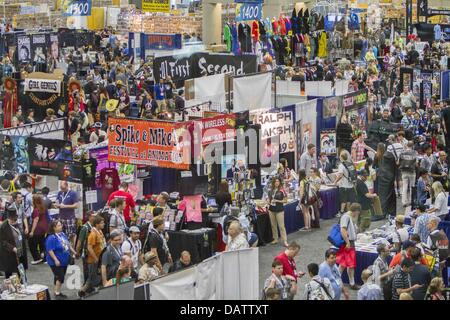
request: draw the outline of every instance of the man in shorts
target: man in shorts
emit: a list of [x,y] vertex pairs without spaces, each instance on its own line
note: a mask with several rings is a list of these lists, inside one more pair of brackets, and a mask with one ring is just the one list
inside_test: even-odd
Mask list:
[[57,202],[54,206],[59,209],[59,218],[63,225],[63,229],[65,233],[68,237],[70,241],[72,246],[75,247],[75,238],[77,230],[75,210],[79,207],[79,196],[77,192],[73,190],[70,190],[67,181],[62,181],[60,185],[60,190],[57,195]]
[[345,242],[339,249],[336,255],[336,263],[339,264],[339,270],[342,275],[346,268],[350,284],[350,288],[353,290],[359,290],[360,288],[355,282],[354,273],[355,275],[356,261],[356,257],[355,242],[357,238],[357,228],[354,221],[358,221],[358,217],[361,211],[361,205],[357,203],[353,203],[350,207],[350,211],[346,212],[341,218],[340,222],[341,232],[342,237]]

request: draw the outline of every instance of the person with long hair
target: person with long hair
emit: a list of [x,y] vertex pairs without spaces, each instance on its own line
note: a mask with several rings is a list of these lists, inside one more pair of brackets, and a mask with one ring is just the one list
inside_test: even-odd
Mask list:
[[305,170],[300,170],[299,173],[299,195],[301,210],[303,215],[304,223],[304,227],[300,230],[306,231],[310,231],[311,229],[311,219],[310,210],[311,206],[308,199],[311,193],[310,191],[311,185],[308,181],[307,177],[306,176]]
[[63,223],[59,220],[53,220],[50,224],[46,241],[45,246],[47,253],[47,258],[46,256],[47,263],[50,267],[54,276],[54,292],[56,300],[67,299],[67,296],[61,292],[61,287],[64,282],[64,280],[70,260],[71,254],[76,255],[76,252],[71,245],[67,236],[63,231]]
[[229,186],[227,181],[226,180],[222,180],[219,185],[218,191],[215,197],[216,202],[218,206],[218,210],[220,213],[225,204],[231,205],[232,204],[232,200],[231,195],[229,192]]
[[438,216],[443,216],[448,214],[447,197],[447,195],[440,181],[435,181],[432,185],[433,196],[434,200],[433,208],[429,209],[428,212],[431,213],[435,213],[437,217]]
[[445,287],[443,280],[439,277],[436,277],[431,280],[428,290],[428,291],[430,295],[430,300],[446,300],[442,293],[442,292]]
[[29,237],[29,241],[30,249],[33,259],[32,264],[38,264],[44,261],[45,255],[45,236],[49,226],[50,221],[49,220],[48,211],[44,203],[43,199],[41,195],[33,195],[32,201],[33,205],[32,219],[33,219],[31,230]]
[[373,163],[373,167],[374,169],[378,169],[379,168],[385,152],[385,144],[381,142],[379,143],[378,143],[376,152]]
[[278,228],[280,229],[281,237],[285,246],[288,246],[287,240],[287,236],[284,219],[284,205],[287,201],[287,197],[285,192],[282,186],[282,182],[280,178],[276,177],[272,179],[271,189],[268,195],[268,200],[270,204],[269,209],[269,214],[271,223],[273,238],[274,239],[271,244],[277,244],[279,239]]

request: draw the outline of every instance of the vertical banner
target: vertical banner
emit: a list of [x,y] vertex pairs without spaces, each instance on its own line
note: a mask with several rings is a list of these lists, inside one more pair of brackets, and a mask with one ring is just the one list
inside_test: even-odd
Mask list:
[[255,124],[261,125],[261,139],[264,140],[278,136],[279,136],[280,146],[279,153],[295,152],[294,116],[292,111],[287,111],[287,112],[261,113],[252,113],[250,117]]
[[46,63],[47,53],[47,46],[46,35],[44,34],[34,34],[36,35],[32,35],[32,41],[31,48],[32,54],[31,58],[34,63]]
[[21,35],[17,37],[18,58],[19,63],[27,63],[31,62],[31,43],[30,36],[26,35]]
[[163,12],[167,13],[170,12],[170,0],[142,0],[142,8],[143,12]]
[[48,49],[50,53],[51,61],[55,61],[55,62],[59,61],[60,56],[59,49],[59,41],[58,34],[54,33],[50,33],[52,34],[49,34],[49,47]]

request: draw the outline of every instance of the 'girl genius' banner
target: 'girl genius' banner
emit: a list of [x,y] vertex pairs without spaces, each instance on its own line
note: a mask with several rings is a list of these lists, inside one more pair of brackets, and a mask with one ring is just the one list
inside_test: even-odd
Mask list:
[[108,123],[109,127],[108,160],[114,162],[170,168],[185,170],[189,169],[190,160],[191,140],[185,124],[120,118],[110,118]]

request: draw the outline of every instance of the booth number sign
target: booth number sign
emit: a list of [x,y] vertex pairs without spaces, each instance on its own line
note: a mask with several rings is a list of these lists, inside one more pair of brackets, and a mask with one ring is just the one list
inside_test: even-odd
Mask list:
[[91,16],[92,0],[65,0],[64,3],[64,11],[66,16]]
[[262,4],[250,3],[245,3],[243,4],[237,4],[236,7],[236,21],[243,21],[260,20],[262,16]]

